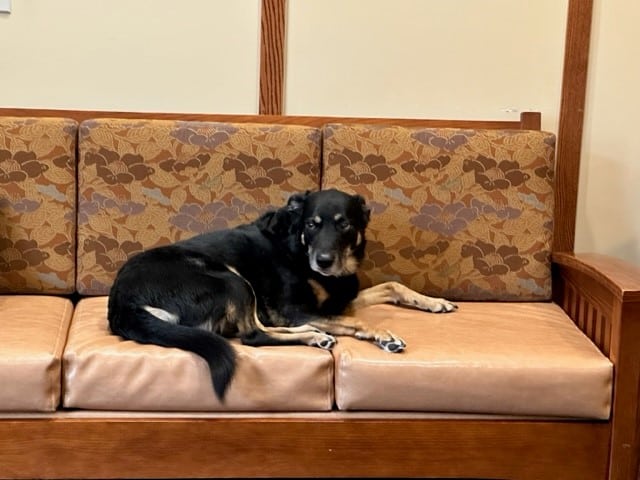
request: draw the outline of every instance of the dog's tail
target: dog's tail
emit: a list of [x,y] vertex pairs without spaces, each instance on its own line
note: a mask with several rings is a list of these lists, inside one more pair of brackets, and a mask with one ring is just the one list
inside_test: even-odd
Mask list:
[[120,308],[110,312],[109,319],[111,331],[115,334],[140,343],[159,345],[165,347],[172,347],[190,351],[202,357],[208,364],[214,390],[218,398],[222,401],[235,371],[235,353],[232,347],[224,337],[204,330],[172,323],[159,319],[141,307],[135,308]]

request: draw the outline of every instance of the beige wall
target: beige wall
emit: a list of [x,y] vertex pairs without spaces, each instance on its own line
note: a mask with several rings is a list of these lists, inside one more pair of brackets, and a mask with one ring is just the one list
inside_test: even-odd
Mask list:
[[[517,118],[519,110],[542,111],[544,129],[556,132],[559,108],[565,20],[567,0],[455,0],[288,0],[287,65],[285,96],[285,113],[448,118]],[[134,0],[13,0],[13,14],[0,16],[0,107],[16,107],[231,113],[257,113],[258,104],[260,0]],[[630,0],[600,0],[595,0],[593,32],[577,222],[576,250],[608,253],[640,265],[640,138],[632,132],[640,103],[640,31],[636,26],[640,5]]]
[[254,113],[258,103],[260,0],[229,1],[223,0],[13,0],[11,15],[0,14],[0,105],[4,107],[66,108],[70,109],[240,113]]
[[578,203],[578,215],[576,227],[576,251],[593,251],[614,255],[640,266],[640,136],[634,129],[640,125],[640,32],[636,19],[640,18],[640,3],[632,0],[595,0],[585,123],[582,164]]
[[290,114],[327,114],[399,117],[518,119],[518,111],[534,110],[543,112],[543,128],[556,132],[560,98],[564,35],[567,0],[455,0],[329,0],[315,1],[289,0],[287,64],[285,109]]

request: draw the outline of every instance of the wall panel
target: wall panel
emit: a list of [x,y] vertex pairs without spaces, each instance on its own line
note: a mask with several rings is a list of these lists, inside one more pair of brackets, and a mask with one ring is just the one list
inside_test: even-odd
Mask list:
[[260,17],[260,0],[229,1],[225,0],[92,0],[15,0],[11,15],[0,15],[0,106],[7,107],[65,108],[70,109],[239,113],[257,113],[258,105]]
[[405,117],[514,119],[519,114],[510,110],[533,110],[542,112],[543,128],[556,132],[560,102],[567,0],[455,0],[334,0],[312,1],[290,0],[288,8],[287,54],[285,114],[324,114]]

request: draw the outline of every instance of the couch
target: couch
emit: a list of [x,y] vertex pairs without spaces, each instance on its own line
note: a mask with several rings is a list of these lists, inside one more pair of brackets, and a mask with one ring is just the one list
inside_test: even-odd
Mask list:
[[[527,113],[515,122],[376,119],[320,117],[203,116],[63,111],[37,115],[27,110],[0,120],[0,478],[206,478],[229,477],[429,477],[433,478],[635,480],[638,467],[638,394],[640,370],[640,269],[611,256],[555,250],[553,234],[562,192],[558,192],[555,134],[540,130],[540,114]],[[145,249],[254,219],[263,211],[282,205],[291,193],[333,187],[364,195],[372,210],[366,257],[360,276],[363,287],[393,279],[422,292],[455,300],[460,308],[453,314],[437,315],[391,305],[371,306],[355,314],[378,326],[391,329],[407,342],[406,352],[392,355],[362,341],[340,337],[332,352],[301,346],[254,348],[234,342],[239,368],[223,403],[212,391],[205,361],[187,352],[126,341],[108,332],[105,301],[116,272],[127,258]]]

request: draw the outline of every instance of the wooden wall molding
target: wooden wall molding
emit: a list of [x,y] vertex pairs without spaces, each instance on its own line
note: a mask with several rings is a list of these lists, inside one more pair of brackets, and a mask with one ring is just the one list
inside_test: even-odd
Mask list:
[[285,53],[286,11],[286,0],[262,0],[261,15],[260,75],[259,98],[259,113],[266,115],[281,115],[283,110],[284,63]]
[[521,112],[519,120],[476,120],[454,119],[403,118],[369,117],[321,116],[307,116],[239,114],[174,113],[168,112],[132,112],[54,109],[12,108],[0,108],[0,116],[33,117],[62,117],[72,119],[80,122],[91,119],[104,118],[145,119],[196,121],[255,123],[268,123],[290,125],[303,125],[315,127],[321,127],[328,123],[351,123],[381,125],[396,125],[408,127],[458,128],[499,129],[520,129],[541,130],[541,116],[539,112]]

